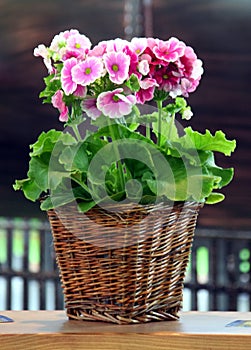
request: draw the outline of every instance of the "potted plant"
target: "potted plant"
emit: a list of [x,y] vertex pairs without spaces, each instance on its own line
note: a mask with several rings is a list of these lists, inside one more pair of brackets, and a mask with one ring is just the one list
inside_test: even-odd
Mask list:
[[31,147],[28,175],[26,179],[15,181],[14,190],[21,190],[28,199],[33,201],[41,200],[41,209],[47,211],[54,237],[54,243],[65,295],[67,313],[70,318],[109,321],[119,323],[143,322],[166,319],[177,319],[182,300],[182,285],[190,251],[198,211],[205,204],[215,204],[225,199],[220,189],[229,184],[233,177],[233,168],[221,168],[215,162],[215,151],[230,157],[236,146],[235,140],[228,140],[222,131],[201,133],[193,130],[190,126],[183,128],[176,118],[178,114],[183,120],[189,120],[193,114],[185,99],[198,87],[203,72],[202,63],[191,47],[174,37],[164,41],[156,38],[134,38],[130,41],[119,39],[103,41],[92,47],[91,41],[77,30],[67,30],[56,35],[49,46],[39,45],[34,51],[34,55],[42,57],[48,70],[48,75],[45,79],[45,88],[40,94],[45,103],[50,103],[59,110],[59,120],[64,123],[65,130],[50,130],[42,133]]

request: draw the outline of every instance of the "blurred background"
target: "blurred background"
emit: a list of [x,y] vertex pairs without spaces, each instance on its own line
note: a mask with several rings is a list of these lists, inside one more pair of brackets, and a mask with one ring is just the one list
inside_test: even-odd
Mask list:
[[147,35],[167,39],[171,36],[176,36],[195,48],[198,55],[204,62],[205,73],[198,90],[191,95],[188,100],[194,112],[192,126],[200,131],[222,129],[228,137],[237,139],[238,146],[234,155],[230,158],[221,157],[219,163],[227,167],[235,166],[235,180],[223,191],[226,195],[225,201],[214,206],[204,208],[200,213],[199,225],[227,227],[250,227],[251,219],[250,151],[251,143],[251,120],[250,113],[251,87],[250,83],[251,71],[251,0],[212,0],[208,1],[196,0],[137,0],[133,1],[117,0],[106,0],[105,3],[98,0],[75,0],[70,3],[65,0],[44,1],[32,0],[0,0],[0,28],[1,34],[0,65],[0,109],[1,121],[0,144],[1,167],[0,178],[0,216],[45,216],[40,212],[38,204],[31,203],[23,197],[22,193],[16,192],[11,188],[15,179],[26,177],[29,147],[37,138],[41,131],[53,128],[61,129],[62,125],[58,120],[58,114],[51,105],[43,105],[37,94],[43,89],[43,78],[47,73],[41,59],[33,57],[33,50],[40,42],[49,45],[55,34],[66,29],[75,28],[89,37],[95,45],[99,40],[120,37],[129,39],[133,36]]
[[32,203],[25,199],[21,192],[15,192],[12,187],[15,179],[26,178],[29,156],[29,145],[34,143],[40,133],[52,128],[63,129],[63,125],[58,120],[58,113],[51,105],[43,105],[38,96],[43,87],[43,78],[47,73],[41,59],[33,57],[33,49],[41,43],[49,45],[54,35],[67,29],[75,28],[89,37],[94,44],[101,40],[119,37],[129,39],[134,36],[152,36],[164,39],[175,36],[192,46],[203,61],[205,72],[199,87],[188,99],[194,113],[191,123],[194,129],[204,132],[207,127],[213,132],[221,128],[230,139],[237,139],[237,149],[232,157],[217,157],[219,165],[236,168],[234,180],[224,191],[226,200],[214,206],[205,206],[200,212],[190,266],[186,282],[184,308],[206,310],[251,310],[251,235],[251,187],[250,183],[251,163],[250,159],[251,141],[251,0],[108,0],[52,0],[0,0],[0,114],[1,118],[0,137],[0,157],[1,161],[0,186],[0,309],[26,309],[63,308],[61,290],[52,249],[50,229],[45,213],[41,212],[38,203]]

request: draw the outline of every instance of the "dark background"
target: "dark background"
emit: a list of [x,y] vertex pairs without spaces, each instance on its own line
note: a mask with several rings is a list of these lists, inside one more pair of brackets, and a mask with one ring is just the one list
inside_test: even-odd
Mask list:
[[[222,191],[227,195],[225,201],[217,205],[204,207],[199,216],[199,226],[205,226],[226,228],[230,230],[237,228],[251,229],[251,191],[250,178],[251,118],[250,114],[251,106],[251,0],[188,0],[152,0],[152,26],[150,26],[153,36],[165,39],[175,36],[192,46],[204,63],[205,72],[200,85],[196,92],[190,96],[188,101],[195,115],[191,121],[193,128],[203,132],[207,128],[213,131],[222,129],[230,139],[235,138],[237,142],[237,149],[232,157],[217,157],[219,165],[235,168],[235,177],[232,183]],[[0,177],[0,216],[46,216],[40,212],[39,205],[30,202],[24,198],[22,194],[13,190],[12,185],[15,179],[26,177],[28,162],[29,144],[33,143],[41,132],[53,128],[62,129],[63,125],[58,120],[58,113],[49,105],[43,105],[37,94],[43,89],[43,78],[47,73],[41,59],[33,57],[33,50],[40,42],[49,45],[55,34],[70,28],[76,28],[90,38],[94,44],[101,40],[126,36],[125,31],[127,17],[125,18],[126,1],[116,0],[97,1],[79,0],[68,1],[64,0],[44,1],[30,0],[0,0],[0,114],[1,118],[0,147],[1,166]],[[138,16],[137,21],[144,24],[144,18]],[[144,34],[144,28],[139,25],[138,32]]]

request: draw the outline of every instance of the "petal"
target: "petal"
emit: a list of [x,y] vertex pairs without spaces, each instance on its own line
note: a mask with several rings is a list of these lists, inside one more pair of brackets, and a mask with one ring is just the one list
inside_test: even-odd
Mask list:
[[72,71],[73,67],[75,67],[77,63],[77,59],[75,58],[70,58],[64,62],[64,64],[63,68],[61,72],[61,79],[62,87],[66,95],[70,95],[71,94],[76,90],[77,86],[77,84],[73,81],[72,76]]

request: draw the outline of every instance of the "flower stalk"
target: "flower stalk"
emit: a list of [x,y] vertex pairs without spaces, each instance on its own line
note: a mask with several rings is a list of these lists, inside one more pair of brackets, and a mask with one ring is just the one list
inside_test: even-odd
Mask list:
[[169,133],[168,137],[170,140],[172,136],[172,132],[175,125],[175,114],[174,112],[171,116],[171,121],[169,129]]
[[158,130],[157,141],[157,145],[160,146],[161,142],[161,137],[162,121],[162,100],[157,100],[158,116]]
[[78,142],[81,142],[82,140],[82,138],[79,131],[78,126],[77,124],[73,123],[69,125],[71,126],[71,127],[74,132],[76,138]]
[[120,155],[118,144],[120,138],[118,132],[116,128],[117,124],[113,124],[110,120],[108,122],[110,134],[112,142],[112,146],[115,157],[117,160],[116,162],[118,170],[119,177],[120,189],[122,191],[124,191],[125,187],[125,180],[123,166]]

